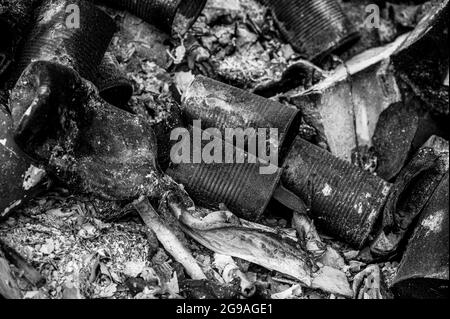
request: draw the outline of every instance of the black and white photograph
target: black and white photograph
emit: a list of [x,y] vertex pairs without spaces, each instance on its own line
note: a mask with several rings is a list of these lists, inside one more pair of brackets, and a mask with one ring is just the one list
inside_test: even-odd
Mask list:
[[449,0],[0,0],[0,304],[9,299],[132,300],[144,305],[156,302],[167,318],[271,318],[281,317],[281,309],[296,309],[315,300],[328,304],[349,300],[448,299],[449,273]]

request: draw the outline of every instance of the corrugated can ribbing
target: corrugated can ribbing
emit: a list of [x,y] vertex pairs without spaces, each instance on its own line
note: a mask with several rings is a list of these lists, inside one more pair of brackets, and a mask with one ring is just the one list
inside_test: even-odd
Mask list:
[[391,185],[378,177],[361,170],[353,165],[334,156],[325,150],[301,139],[297,138],[287,156],[282,177],[283,184],[306,202],[311,205],[312,214],[318,225],[332,234],[355,246],[360,247],[364,244],[385,204]]
[[290,0],[263,0],[271,9],[282,34],[293,46],[299,53],[311,60],[317,59],[325,55],[358,38],[358,34],[355,28],[346,16],[339,4],[336,0],[310,0],[306,1]]
[[[17,69],[13,80],[17,80],[22,72],[31,62],[41,60],[58,62],[73,68],[83,77],[91,81],[95,78],[97,70],[113,35],[116,30],[116,24],[108,15],[88,2],[81,0],[45,0],[40,8],[37,20],[26,43],[20,55]],[[70,5],[76,5],[79,9],[79,26],[67,24],[71,14],[66,11]]]
[[190,196],[195,199],[197,203],[213,208],[218,208],[221,203],[225,204],[229,209],[241,217],[253,221],[258,219],[263,213],[270,200],[277,185],[280,177],[281,169],[271,175],[262,175],[259,171],[260,166],[258,164],[238,163],[232,164],[180,164],[168,170],[167,173],[177,181],[185,186]]

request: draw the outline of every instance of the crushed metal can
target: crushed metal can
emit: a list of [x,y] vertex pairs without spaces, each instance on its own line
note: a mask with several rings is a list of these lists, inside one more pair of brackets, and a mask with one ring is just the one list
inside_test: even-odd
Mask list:
[[[31,62],[40,60],[58,62],[74,69],[83,77],[94,82],[98,67],[102,60],[114,33],[117,27],[113,19],[94,5],[84,0],[45,0],[40,7],[36,22],[22,50],[12,80],[14,85],[20,75]],[[68,16],[66,10],[71,4],[79,7],[80,20],[79,26],[72,26],[67,24]]]
[[442,136],[448,138],[448,131],[444,124],[445,118],[435,116],[427,112],[421,110],[421,101],[416,98],[412,98],[406,105],[402,103],[394,103],[381,113],[372,139],[373,145],[373,152],[377,159],[376,174],[387,181],[393,181],[397,180],[402,169],[411,161],[413,157],[427,141],[434,136]]
[[283,169],[282,182],[287,188],[302,199],[311,209],[311,215],[315,220],[318,226],[335,236],[356,247],[361,248],[368,238],[385,204],[391,188],[391,184],[349,163],[334,156],[329,152],[302,139],[297,137],[285,160]]
[[384,209],[382,224],[380,231],[373,242],[370,246],[371,253],[376,257],[381,257],[385,258],[396,254],[402,245],[407,233],[428,202],[434,191],[449,169],[449,145],[448,141],[437,136],[433,136],[423,145],[413,158],[402,170],[394,183]]
[[138,0],[90,0],[97,3],[102,4],[120,9],[126,10],[147,22],[156,26],[163,31],[175,36],[185,34],[195,22],[202,11],[207,1],[205,0]]
[[339,3],[335,0],[311,0],[307,1],[289,0],[263,0],[264,3],[268,5],[273,12],[275,20],[282,34],[300,54],[305,56],[309,60],[317,60],[358,39],[359,35],[356,29],[345,14]]
[[272,100],[261,97],[240,89],[206,77],[198,75],[184,93],[182,100],[182,110],[186,120],[191,124],[193,120],[201,120],[202,128],[206,129],[211,128],[218,128],[224,137],[226,134],[226,129],[244,129],[251,128],[255,129],[255,134],[258,129],[265,128],[278,129],[278,147],[281,160],[297,134],[300,121],[299,111],[294,107],[285,105]]
[[113,54],[107,51],[98,69],[94,82],[98,89],[101,97],[111,104],[126,110],[130,111],[130,108],[126,105],[131,98],[133,93],[133,87],[130,80],[126,77],[120,69],[119,63]]
[[12,122],[10,115],[2,105],[0,105],[0,219],[7,217],[12,210],[22,204],[36,194],[41,188],[41,186],[46,178],[46,172],[43,170],[33,165],[31,159],[26,156],[16,144],[13,137]]
[[74,193],[90,194],[105,200],[132,200],[144,194],[152,198],[161,196],[162,179],[156,163],[157,157],[157,148],[156,139],[150,123],[145,119],[120,109],[109,104],[99,97],[98,92],[92,83],[84,79],[73,69],[58,63],[46,61],[37,61],[30,64],[22,74],[12,92],[10,105],[14,129],[14,139],[22,150],[69,187]]
[[403,298],[448,298],[449,278],[449,175],[447,171],[446,175],[441,181],[420,217],[413,235],[410,239],[392,286],[394,293]]

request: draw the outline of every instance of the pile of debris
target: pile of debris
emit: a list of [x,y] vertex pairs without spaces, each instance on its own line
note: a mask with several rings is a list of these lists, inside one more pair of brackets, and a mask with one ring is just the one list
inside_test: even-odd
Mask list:
[[[449,222],[448,69],[448,1],[403,1],[309,0],[199,0],[143,1],[61,0],[0,0],[0,259],[0,295],[4,298],[128,298],[313,299],[350,298],[367,299],[448,297]],[[256,137],[248,133],[239,145],[226,137],[229,129],[258,133],[264,127],[264,144],[252,147]],[[184,144],[172,138],[177,133]]]

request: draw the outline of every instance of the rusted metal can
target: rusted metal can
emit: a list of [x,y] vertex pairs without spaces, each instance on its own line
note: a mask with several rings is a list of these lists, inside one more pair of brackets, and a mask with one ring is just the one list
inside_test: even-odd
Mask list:
[[94,82],[98,89],[101,97],[111,104],[124,109],[129,110],[127,104],[133,93],[133,88],[130,80],[121,72],[118,61],[112,53],[107,52],[104,57],[98,69]]
[[96,2],[121,9],[126,10],[147,22],[156,26],[162,30],[173,35],[184,35],[195,22],[206,4],[206,0],[121,0],[90,0]]
[[339,4],[336,0],[310,0],[306,1],[290,0],[263,0],[273,11],[274,17],[282,34],[292,45],[298,52],[310,60],[316,60],[330,53],[355,40],[359,37],[358,33],[355,28],[346,16]]
[[272,100],[261,97],[240,89],[225,84],[200,75],[194,80],[183,95],[182,108],[185,117],[189,124],[194,120],[201,120],[203,129],[212,128],[218,128],[224,137],[226,134],[226,129],[234,129],[241,128],[243,129],[252,128],[256,130],[265,128],[278,129],[278,147],[280,150],[280,160],[281,160],[298,132],[300,120],[299,112],[295,107],[287,106]]
[[[114,20],[94,5],[84,0],[45,0],[39,10],[37,21],[29,36],[21,53],[16,71],[12,80],[15,82],[23,71],[31,62],[40,60],[57,62],[72,67],[83,77],[91,81],[95,79],[96,73],[116,28]],[[66,11],[74,5],[79,9],[79,24],[77,25]]]
[[378,217],[384,206],[390,190],[391,185],[380,178],[360,169],[349,163],[334,156],[325,150],[297,137],[286,158],[283,171],[282,181],[285,186],[311,206],[312,217],[316,220],[318,226],[325,230],[330,234],[336,236],[350,244],[360,248],[366,241]]
[[[258,219],[262,215],[271,199],[278,184],[281,176],[281,169],[263,161],[245,152],[222,140],[223,150],[225,150],[227,144],[231,146],[233,151],[233,159],[232,163],[225,163],[227,161],[207,163],[201,159],[196,161],[194,157],[196,152],[201,154],[202,150],[193,145],[190,160],[175,164],[172,162],[166,173],[170,176],[177,182],[184,185],[185,189],[194,200],[199,204],[209,208],[218,209],[220,204],[225,204],[227,208],[240,217],[253,221]],[[270,167],[272,172],[266,174],[262,174],[261,167]],[[193,136],[193,143],[195,143],[195,129],[190,131],[186,130],[186,134]],[[244,161],[237,161],[237,151],[244,155]],[[203,141],[202,149],[205,144]]]
[[447,173],[429,201],[420,218],[414,233],[410,239],[405,253],[400,264],[398,271],[392,285],[393,290],[401,297],[410,298],[448,298],[449,274],[449,174]]
[[12,131],[12,122],[10,116],[5,109],[0,104],[0,219],[4,218],[15,208],[19,206],[28,199],[34,195],[45,178],[45,171],[34,166],[31,161],[21,150],[14,141]]

